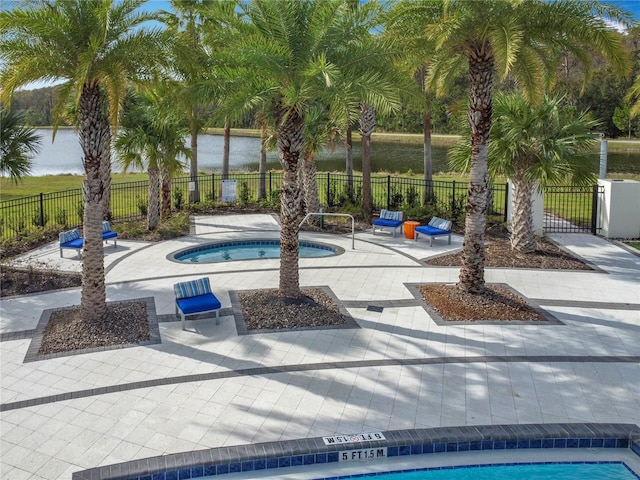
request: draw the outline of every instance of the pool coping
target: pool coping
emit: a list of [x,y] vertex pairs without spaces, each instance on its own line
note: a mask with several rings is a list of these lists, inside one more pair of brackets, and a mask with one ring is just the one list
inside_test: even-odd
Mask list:
[[640,426],[632,424],[580,423],[557,423],[553,424],[491,425],[396,430],[380,432],[385,440],[368,440],[328,444],[320,437],[222,447],[159,456],[84,470],[73,473],[72,480],[150,480],[185,479],[271,469],[338,462],[340,452],[358,450],[387,448],[387,457],[485,450],[606,448],[627,448],[640,457]]

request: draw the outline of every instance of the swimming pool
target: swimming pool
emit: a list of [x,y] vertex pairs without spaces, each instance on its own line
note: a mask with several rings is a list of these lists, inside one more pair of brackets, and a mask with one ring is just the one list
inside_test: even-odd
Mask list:
[[[330,478],[337,480],[356,478],[375,478],[379,480],[510,480],[514,479],[523,480],[618,480],[636,480],[640,478],[636,475],[622,462],[582,462],[578,463],[568,462],[555,463],[537,463],[490,465],[437,467],[385,473],[381,472],[356,476],[349,475]],[[323,477],[314,480],[325,480]]]
[[[271,259],[280,257],[280,240],[266,239],[258,239],[256,240],[248,240],[217,242],[181,250],[170,255],[169,259],[177,262],[194,263],[215,263],[244,260]],[[344,253],[344,249],[336,246],[310,241],[299,241],[299,258],[317,258],[337,255]]]

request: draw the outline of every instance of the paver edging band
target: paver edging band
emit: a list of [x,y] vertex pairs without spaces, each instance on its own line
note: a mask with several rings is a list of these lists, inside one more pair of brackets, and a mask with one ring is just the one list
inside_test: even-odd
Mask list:
[[336,445],[326,445],[321,437],[225,447],[153,457],[80,471],[73,473],[72,480],[134,480],[166,478],[167,473],[176,478],[184,479],[197,478],[203,476],[306,465],[339,462],[339,452],[363,449],[387,448],[388,457],[436,453],[487,450],[502,450],[560,448],[627,448],[640,457],[640,426],[633,424],[619,424],[570,423],[566,424],[539,424],[444,427],[425,429],[398,430],[383,432],[385,440],[366,441]]

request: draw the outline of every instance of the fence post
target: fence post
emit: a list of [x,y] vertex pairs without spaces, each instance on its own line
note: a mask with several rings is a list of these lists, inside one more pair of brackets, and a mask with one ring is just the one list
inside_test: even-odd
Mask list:
[[269,171],[269,199],[271,199],[272,193],[272,173],[273,172]]
[[45,226],[44,215],[44,209],[43,194],[44,193],[40,192],[40,199],[39,197],[40,203],[40,226],[43,227]]
[[508,219],[508,213],[507,215],[508,210],[509,200],[509,195],[510,187],[509,189],[509,184],[508,181],[505,185],[505,193],[504,214],[504,222],[506,223]]
[[[328,207],[331,207],[332,205],[330,199],[331,201],[330,192],[330,185],[331,187],[330,180],[330,174],[331,173],[327,172],[327,184],[326,203]],[[321,219],[323,218],[322,216]]]
[[386,207],[388,211],[391,207],[390,206],[390,195],[391,181],[391,177],[389,174],[387,177],[387,203]]
[[455,206],[456,186],[456,182],[454,179],[452,182],[452,192],[451,211],[452,213],[455,212]]
[[593,186],[592,195],[592,201],[591,224],[591,233],[596,236],[597,232],[597,228],[598,206],[598,186],[597,184]]

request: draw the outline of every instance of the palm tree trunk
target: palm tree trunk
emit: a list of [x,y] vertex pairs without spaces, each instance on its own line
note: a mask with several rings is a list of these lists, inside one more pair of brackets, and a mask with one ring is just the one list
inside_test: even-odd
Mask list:
[[105,103],[98,84],[83,86],[79,106],[81,127],[79,137],[84,158],[85,178],[83,184],[83,197],[84,201],[83,230],[84,243],[82,267],[81,309],[84,320],[92,322],[99,321],[106,312],[106,297],[104,263],[104,253],[102,237],[103,202],[106,192],[102,174],[105,170],[101,163],[111,161],[109,156],[111,136],[109,121],[105,114]]
[[372,105],[360,104],[361,113],[360,118],[360,133],[362,137],[363,152],[362,157],[362,207],[365,222],[370,223],[372,218],[372,206],[371,173],[371,136],[375,128],[375,110]]
[[346,135],[345,147],[346,153],[346,164],[347,186],[347,196],[353,203],[355,198],[354,192],[353,181],[353,154],[352,150],[353,146],[352,135],[352,128],[350,124],[347,126]]
[[191,149],[190,170],[190,180],[194,185],[194,189],[189,191],[189,203],[199,203],[200,199],[199,194],[198,177],[198,157],[197,153],[198,147],[198,123],[197,114],[194,108],[190,121],[190,127],[191,141],[190,145]]
[[110,201],[110,195],[111,175],[112,171],[111,166],[111,129],[109,124],[109,141],[106,154],[105,152],[106,160],[100,164],[102,181],[104,186],[104,191],[105,191],[102,202],[103,207],[102,218],[106,220],[111,220]]
[[261,127],[261,146],[260,150],[259,173],[258,199],[261,200],[266,198],[266,165],[267,161],[265,144],[266,138],[266,125],[264,122]]
[[[317,182],[317,167],[315,161],[315,157],[313,152],[309,152],[304,155],[302,172],[304,191],[305,214],[320,211],[320,205]],[[320,225],[320,217],[314,216],[306,221],[315,225]]]
[[280,265],[279,294],[283,297],[298,298],[302,297],[299,284],[299,264],[298,260],[299,248],[299,215],[301,192],[299,181],[299,170],[303,153],[304,141],[304,118],[295,108],[286,112],[286,118],[278,120],[278,148],[284,170],[283,183],[281,189],[281,201],[280,220],[281,224],[280,245],[281,254]]
[[230,127],[228,117],[225,117],[224,129],[224,133],[223,138],[224,138],[223,151],[222,174],[222,179],[227,179],[229,175],[230,149]]
[[171,176],[167,167],[163,165],[160,168],[161,197],[161,205],[160,212],[161,218],[166,218],[170,217],[171,213]]
[[533,203],[532,198],[533,188],[533,184],[525,180],[521,177],[515,176],[517,178],[510,178],[514,186],[514,190],[513,211],[510,237],[512,249],[527,254],[535,251],[536,245],[533,217]]
[[147,221],[147,230],[151,231],[157,228],[159,221],[159,171],[158,167],[148,168],[149,184],[149,191]]
[[465,235],[462,256],[462,264],[459,276],[459,287],[470,293],[482,293],[484,289],[485,247],[484,243],[486,224],[488,180],[488,172],[487,168],[489,136],[492,112],[492,80],[494,60],[493,56],[486,46],[480,44],[469,57],[470,99],[468,118],[471,129],[471,164],[465,222]]
[[425,91],[425,107],[423,129],[424,157],[423,161],[424,183],[423,204],[426,204],[432,201],[434,196],[433,183],[433,174],[432,170],[433,160],[432,155],[431,124],[430,101],[428,92]]

